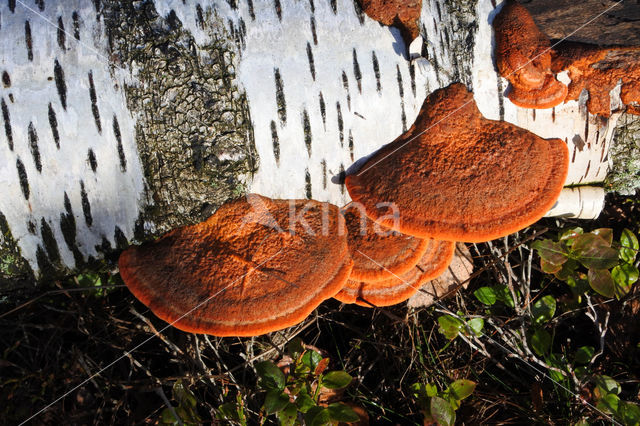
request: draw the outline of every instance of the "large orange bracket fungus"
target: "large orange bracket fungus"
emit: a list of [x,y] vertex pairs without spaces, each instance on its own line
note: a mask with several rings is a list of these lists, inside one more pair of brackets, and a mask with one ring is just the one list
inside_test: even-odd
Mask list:
[[418,26],[420,18],[422,4],[422,0],[359,0],[363,10],[368,16],[384,25],[393,26],[399,29],[405,43],[407,47],[419,34],[419,28]]
[[356,205],[351,205],[343,211],[348,233],[348,246],[354,263],[349,280],[360,280],[372,282],[393,278],[408,271],[414,267],[423,256],[429,247],[429,240],[414,237],[398,233],[375,223],[368,219],[365,214]]
[[508,79],[512,86],[507,96],[516,105],[528,108],[551,108],[563,102],[567,94],[567,87],[556,79],[551,70],[551,51],[549,38],[541,32],[526,9],[514,0],[508,0],[494,20],[493,25],[495,30],[496,54],[496,63],[499,73],[504,77]]
[[347,244],[344,220],[336,206],[309,200],[273,200],[253,194],[224,205],[205,222],[173,230],[154,242],[130,248],[123,252],[119,261],[121,276],[134,295],[162,319],[182,330],[224,336],[253,336],[288,327],[301,321],[324,300],[333,296],[344,286],[352,267]]
[[510,123],[485,119],[478,110],[471,93],[461,84],[453,84],[430,94],[423,105],[416,121],[408,131],[380,150],[365,162],[357,173],[348,175],[345,182],[352,199],[364,206],[367,215],[374,221],[408,235],[452,241],[479,242],[494,239],[522,229],[541,218],[553,205],[561,191],[568,172],[569,156],[565,143],[558,139],[543,139]]
[[379,306],[387,306],[403,302],[415,294],[424,283],[437,277],[445,271],[451,262],[455,251],[455,243],[430,239],[425,253],[415,266],[403,274],[379,281],[372,282],[350,279],[342,290],[334,297],[344,303],[354,303],[365,307]]

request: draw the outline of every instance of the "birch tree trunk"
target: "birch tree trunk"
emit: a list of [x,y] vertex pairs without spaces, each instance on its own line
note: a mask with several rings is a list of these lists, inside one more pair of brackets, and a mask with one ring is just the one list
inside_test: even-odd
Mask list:
[[[172,0],[121,2],[113,0],[35,1],[8,0],[0,5],[0,54],[2,125],[0,132],[0,289],[4,290],[77,271],[105,267],[122,248],[179,226],[203,220],[226,200],[250,191],[277,198],[310,198],[342,205],[350,201],[340,178],[351,164],[399,136],[411,125],[428,93],[458,80],[466,83],[474,92],[480,111],[489,118],[509,121],[545,137],[560,137],[568,144],[572,158],[568,184],[598,183],[606,176],[608,150],[617,115],[607,120],[590,116],[579,102],[570,102],[552,110],[535,112],[514,107],[503,95],[507,82],[496,74],[493,63],[491,21],[500,5],[490,0],[423,0],[421,23],[422,40],[410,46],[421,57],[410,61],[398,29],[382,26],[365,15],[354,0],[219,0],[197,3]],[[562,214],[574,214],[581,206],[565,208]]]

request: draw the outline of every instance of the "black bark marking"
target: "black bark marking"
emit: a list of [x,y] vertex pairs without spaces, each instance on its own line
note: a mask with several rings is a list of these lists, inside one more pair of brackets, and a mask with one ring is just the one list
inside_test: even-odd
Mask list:
[[7,71],[3,71],[2,76],[2,81],[4,88],[8,88],[11,86],[11,82],[10,77]]
[[274,157],[277,165],[279,165],[280,153],[280,148],[279,139],[277,131],[277,127],[275,121],[271,120],[271,128],[272,142]]
[[340,143],[341,147],[343,146],[344,138],[344,125],[343,120],[340,103],[338,101],[336,104],[337,114],[337,118],[339,134]]
[[248,0],[248,10],[252,21],[255,21],[255,14],[254,9],[253,0]]
[[90,227],[92,226],[93,219],[92,217],[91,208],[87,193],[85,187],[84,182],[80,180],[81,192],[81,200],[82,208],[86,224]]
[[330,0],[330,5],[332,10],[334,14],[337,14],[337,0]]
[[8,5],[9,9],[13,14],[15,11],[16,1],[14,0],[8,0]]
[[16,161],[16,165],[18,176],[23,194],[26,200],[28,200],[30,195],[30,189],[27,175],[26,170],[22,161],[18,158]]
[[375,79],[376,77],[376,91],[380,93],[382,88],[381,86],[379,62],[374,50],[372,53],[372,63]]
[[279,20],[281,21],[282,19],[282,7],[280,1],[281,0],[274,0],[274,7]]
[[39,245],[37,245],[36,256],[38,267],[40,271],[41,276],[50,276],[55,274],[55,269],[49,260],[44,249]]
[[591,164],[591,162],[589,159],[585,173],[583,178],[586,179],[589,173],[590,168]]
[[348,144],[350,154],[350,158],[353,163],[354,160],[354,141],[352,131],[353,130],[349,129]]
[[303,124],[304,138],[305,144],[309,157],[311,157],[312,147],[312,135],[310,123],[309,114],[305,108],[303,111]]
[[353,62],[354,74],[358,88],[359,93],[362,93],[362,89],[361,82],[362,76],[357,56],[357,53],[355,47],[353,50]]
[[99,133],[102,131],[101,124],[100,115],[97,103],[97,97],[94,82],[93,80],[92,71],[89,71],[88,75],[89,83],[89,92],[91,103],[91,109],[94,117],[95,123]]
[[66,110],[67,104],[66,105],[67,89],[66,84],[64,76],[64,72],[60,64],[57,59],[54,62],[54,74],[56,86],[63,109]]
[[122,230],[117,226],[115,226],[114,233],[114,239],[116,246],[117,250],[123,250],[128,247],[129,243],[129,242]]
[[10,116],[8,108],[3,97],[0,100],[0,110],[1,108],[4,123],[4,127],[8,145],[10,150],[13,151],[14,146],[13,141],[12,129],[10,121]]
[[308,169],[306,169],[305,176],[305,194],[307,199],[312,199],[312,192],[311,177]]
[[532,120],[535,121],[536,119],[536,110],[534,109],[532,109]]
[[286,104],[283,87],[283,83],[281,77],[280,72],[278,68],[274,68],[274,74],[276,93],[276,97],[277,109],[279,117],[282,123],[286,123],[286,117],[287,119],[286,110]]
[[364,25],[365,19],[365,14],[362,8],[359,0],[353,0],[354,9],[359,21],[361,26]]
[[50,102],[48,105],[48,116],[49,122],[51,129],[53,138],[57,149],[60,149],[60,139],[58,129],[58,125],[55,110]]
[[76,40],[80,40],[80,25],[79,16],[78,14],[75,10],[72,15],[73,35]]
[[35,223],[31,220],[30,220],[28,221],[27,222],[27,229],[30,234],[35,235],[37,234],[37,227]]
[[309,65],[310,72],[313,80],[314,82],[316,77],[315,72],[315,67],[313,54],[312,50],[311,45],[308,41],[307,43],[307,54]]
[[310,24],[314,45],[316,45],[318,44],[318,40],[316,30],[316,22],[314,16],[311,16],[310,20]]
[[205,160],[205,148],[203,143],[197,136],[191,140],[190,144],[191,156],[193,164],[194,169],[198,172],[202,170]]
[[502,79],[498,76],[497,81],[498,98],[499,108],[499,117],[500,121],[504,121],[505,113],[504,100],[504,96],[503,92],[504,90],[502,82]]
[[314,0],[309,0],[310,8],[311,8],[311,12],[314,13],[315,11],[315,9]]
[[27,56],[29,61],[33,61],[33,46],[31,30],[29,20],[25,21],[25,39],[27,51]]
[[105,235],[102,235],[102,237],[101,244],[95,246],[96,251],[106,257],[112,250],[112,246],[111,244]]
[[38,142],[38,136],[35,127],[31,121],[28,126],[28,133],[29,145],[30,149],[34,162],[36,168],[38,172],[42,172],[42,166],[41,159],[39,151]]
[[58,17],[57,37],[57,41],[59,46],[61,50],[65,51],[66,50],[65,43],[66,39],[66,35],[63,22],[62,17]]
[[96,172],[97,168],[97,162],[94,151],[90,148],[89,147],[88,154],[88,161],[91,168],[94,173]]
[[40,230],[42,238],[42,241],[48,257],[53,264],[59,264],[61,260],[59,248],[54,234],[52,229],[48,222],[43,218],[41,218],[41,223]]
[[196,3],[196,21],[198,26],[202,29],[204,29],[205,25],[203,11],[202,7],[199,2],[197,5]]
[[237,9],[237,4],[235,0],[227,0],[227,2],[233,11]]
[[45,7],[45,3],[44,0],[35,0],[35,3],[40,11],[44,11]]
[[319,95],[319,102],[321,115],[323,123],[326,129],[326,107],[322,92],[320,92]]
[[117,144],[117,150],[119,158],[121,171],[124,173],[127,169],[127,162],[123,147],[121,133],[118,121],[116,116],[114,114],[113,119],[113,128],[114,134],[116,138]]
[[324,158],[321,162],[322,175],[322,179],[323,189],[325,189],[326,191],[327,185],[327,164],[325,159]]
[[407,131],[407,119],[405,109],[404,101],[401,101],[401,113],[402,129],[403,133]]
[[409,69],[410,81],[412,93],[415,98],[416,94],[416,89],[415,70],[415,66],[413,63],[409,64]]
[[73,255],[77,267],[84,263],[84,258],[78,248],[76,241],[77,232],[75,218],[69,198],[66,192],[64,194],[64,204],[66,213],[60,213],[60,230],[67,245]]
[[587,119],[585,121],[585,132],[584,141],[587,142],[588,142],[589,130],[589,120],[587,116]]
[[347,106],[348,104],[348,110],[351,110],[351,106],[350,99],[351,101],[349,87],[348,78],[345,71],[343,69],[342,74],[342,80],[343,86],[346,92]]
[[404,97],[404,93],[403,80],[399,65],[398,63],[397,66],[397,80],[400,98],[403,99]]
[[437,12],[439,21],[442,21],[442,17],[441,10],[440,6],[438,2],[434,2],[436,3]]
[[343,164],[340,164],[338,179],[339,185],[340,183],[340,188],[341,194],[345,194],[345,184],[344,184],[346,176],[345,169]]

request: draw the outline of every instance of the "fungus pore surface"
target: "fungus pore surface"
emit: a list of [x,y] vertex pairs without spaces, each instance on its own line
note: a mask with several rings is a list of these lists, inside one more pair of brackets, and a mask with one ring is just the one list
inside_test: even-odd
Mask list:
[[543,139],[510,123],[485,119],[478,110],[471,93],[461,84],[453,84],[428,96],[423,105],[416,121],[407,132],[369,158],[356,173],[347,176],[345,182],[352,199],[363,205],[370,219],[402,233],[419,237],[452,241],[481,242],[497,238],[519,230],[538,220],[551,208],[561,191],[568,172],[569,155],[566,144],[558,139]]
[[173,230],[154,242],[130,248],[123,252],[119,261],[121,275],[132,293],[159,317],[182,330],[225,336],[253,336],[288,327],[301,321],[324,300],[333,296],[343,287],[351,271],[352,263],[348,250],[344,220],[336,206],[311,200],[274,200],[254,194],[225,204],[205,222]]
[[496,62],[499,73],[510,81],[512,87],[507,96],[516,105],[528,108],[550,108],[562,103],[567,94],[567,87],[556,79],[551,70],[551,53],[550,42],[547,36],[540,31],[525,7],[512,0],[508,0],[493,22],[496,46],[495,50]]
[[415,266],[403,274],[384,280],[373,282],[369,282],[350,279],[341,291],[334,297],[344,303],[355,303],[364,307],[381,306],[387,306],[403,302],[415,294],[424,283],[442,274],[450,264],[455,250],[455,243],[430,239],[425,253]]
[[349,280],[360,280],[372,282],[393,278],[408,271],[414,267],[423,256],[429,246],[429,241],[396,232],[369,220],[364,211],[353,205],[343,211],[348,233],[348,246],[354,263]]

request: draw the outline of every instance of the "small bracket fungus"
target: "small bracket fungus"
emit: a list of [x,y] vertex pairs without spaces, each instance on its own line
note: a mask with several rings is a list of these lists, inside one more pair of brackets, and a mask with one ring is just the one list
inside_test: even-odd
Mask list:
[[493,22],[495,32],[496,52],[496,63],[499,73],[510,81],[512,87],[507,96],[516,105],[527,108],[551,108],[563,102],[567,94],[567,87],[556,79],[551,70],[551,52],[549,39],[538,28],[526,8],[513,0],[508,0]]
[[384,25],[393,26],[399,29],[406,46],[408,47],[415,38],[420,34],[419,27],[419,23],[422,5],[422,0],[359,0],[363,10],[368,16]]
[[345,284],[352,267],[347,244],[344,220],[336,206],[309,200],[272,200],[256,194],[224,204],[205,222],[173,230],[154,242],[130,248],[123,252],[119,261],[121,276],[133,294],[160,318],[185,331],[225,336],[254,336],[291,326],[301,321],[323,301],[335,295]]
[[455,243],[430,239],[425,253],[415,266],[403,274],[392,278],[374,282],[359,281],[350,279],[342,290],[333,297],[344,303],[355,303],[359,305],[368,307],[377,306],[387,306],[403,302],[415,294],[424,283],[437,277],[443,273],[452,261],[455,249]]
[[352,205],[343,211],[348,233],[347,239],[349,248],[354,264],[349,279],[356,281],[361,280],[369,282],[379,281],[393,278],[406,272],[413,268],[424,255],[429,245],[429,240],[414,237],[398,233],[373,222],[366,217],[365,212],[360,210],[357,206]]
[[553,205],[561,191],[568,172],[569,156],[566,144],[558,139],[543,139],[510,123],[485,119],[478,110],[471,93],[461,84],[453,84],[428,96],[423,105],[416,121],[408,131],[380,150],[365,162],[357,173],[346,176],[345,182],[352,199],[364,206],[367,215],[374,221],[408,235],[451,241],[480,242],[498,238],[526,227],[541,218]]

